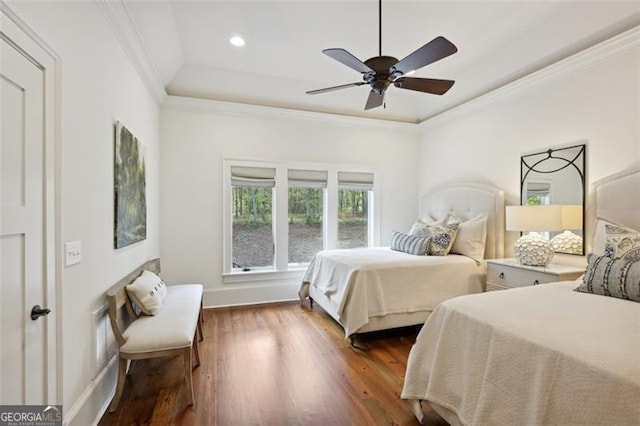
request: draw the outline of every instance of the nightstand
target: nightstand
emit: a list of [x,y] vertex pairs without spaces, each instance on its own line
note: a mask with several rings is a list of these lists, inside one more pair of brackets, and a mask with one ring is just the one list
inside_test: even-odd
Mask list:
[[552,263],[544,267],[529,266],[520,264],[516,259],[508,258],[510,259],[493,259],[487,260],[487,266],[486,291],[499,290],[554,282],[575,280],[584,273],[585,268],[566,265],[561,265]]

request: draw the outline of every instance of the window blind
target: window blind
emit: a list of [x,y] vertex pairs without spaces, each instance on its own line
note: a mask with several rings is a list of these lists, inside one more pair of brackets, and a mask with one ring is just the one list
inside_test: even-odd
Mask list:
[[328,175],[328,171],[306,170],[288,169],[288,179],[289,187],[320,188],[325,188],[327,185]]
[[550,184],[541,182],[528,182],[527,185],[527,194],[531,196],[534,195],[544,196],[549,195],[550,191]]
[[338,172],[338,185],[339,189],[368,190],[372,190],[374,181],[374,173],[350,172]]
[[275,168],[238,166],[231,166],[231,180],[232,186],[257,187],[275,187]]

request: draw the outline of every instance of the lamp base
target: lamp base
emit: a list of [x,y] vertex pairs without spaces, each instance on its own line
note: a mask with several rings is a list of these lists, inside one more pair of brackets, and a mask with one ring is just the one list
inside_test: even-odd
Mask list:
[[522,265],[537,266],[546,266],[551,260],[554,254],[553,248],[549,240],[543,237],[539,234],[535,232],[531,232],[520,237],[514,244],[514,256]]
[[558,252],[572,254],[582,254],[583,244],[583,239],[579,236],[567,230],[562,233],[557,235],[550,240],[553,248],[555,252]]

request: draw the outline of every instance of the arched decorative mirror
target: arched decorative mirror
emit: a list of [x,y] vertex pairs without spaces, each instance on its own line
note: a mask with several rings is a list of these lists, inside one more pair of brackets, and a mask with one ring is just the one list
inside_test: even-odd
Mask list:
[[542,234],[551,240],[555,252],[560,253],[584,255],[585,178],[585,167],[586,145],[582,144],[563,148],[551,149],[541,152],[521,156],[521,205],[545,205],[554,206],[553,211],[557,220],[552,221]]

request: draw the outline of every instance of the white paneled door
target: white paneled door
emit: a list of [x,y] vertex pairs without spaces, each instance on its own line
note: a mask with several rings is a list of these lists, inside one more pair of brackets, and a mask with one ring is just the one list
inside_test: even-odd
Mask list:
[[0,268],[0,404],[56,404],[56,315],[51,313],[55,305],[55,267],[54,218],[52,190],[55,177],[51,170],[55,161],[49,145],[54,143],[48,122],[52,120],[52,112],[47,97],[47,70],[37,59],[41,54],[27,37],[22,39],[16,25],[1,13],[2,20],[0,30],[0,172],[1,179],[0,196],[1,209],[0,250],[1,263]]

